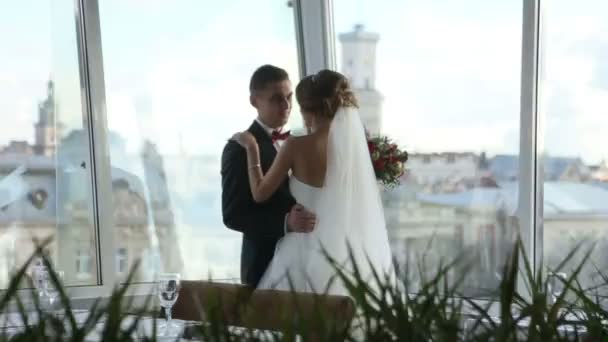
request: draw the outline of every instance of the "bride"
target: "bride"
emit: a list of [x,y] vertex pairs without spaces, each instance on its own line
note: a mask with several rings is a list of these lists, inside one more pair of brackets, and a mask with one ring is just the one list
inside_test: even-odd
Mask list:
[[358,112],[356,99],[347,79],[340,73],[323,69],[319,73],[303,78],[296,88],[296,96],[309,134],[301,137],[290,137],[283,145],[269,171],[264,175],[261,170],[258,145],[254,137],[248,132],[236,133],[233,139],[246,149],[249,168],[248,173],[253,198],[257,202],[263,202],[271,196],[288,175],[291,192],[297,202],[316,214],[317,223],[312,233],[288,233],[277,245],[274,256],[258,287],[298,291],[348,295],[348,291],[335,276],[337,269],[328,261],[328,256],[347,270],[353,270],[350,260],[354,260],[363,278],[371,280],[373,268],[381,276],[393,274],[392,262],[383,210],[367,146],[364,129]]

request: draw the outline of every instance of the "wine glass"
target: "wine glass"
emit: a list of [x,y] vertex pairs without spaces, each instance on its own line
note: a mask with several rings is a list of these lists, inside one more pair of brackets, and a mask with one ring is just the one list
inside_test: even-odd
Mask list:
[[178,298],[180,286],[180,274],[174,273],[165,273],[158,276],[157,285],[157,290],[160,303],[160,306],[164,309],[166,318],[166,324],[161,324],[159,327],[160,336],[170,336],[179,326],[172,322],[171,310]]
[[50,311],[54,311],[54,308],[56,304],[56,300],[59,295],[59,291],[58,286],[62,286],[64,278],[64,271],[54,271],[58,281],[58,284],[56,284],[51,280],[50,270],[47,270],[46,273],[45,292],[44,290],[46,296],[48,300],[49,308]]
[[33,271],[34,285],[38,292],[39,297],[42,299],[42,308],[48,312],[53,312],[59,293],[58,287],[63,285],[64,271],[54,271],[55,275],[59,283],[55,284],[52,279],[51,274],[51,270],[45,266],[37,266]]
[[[31,278],[35,289],[40,300],[41,309],[45,312],[50,313],[54,312],[54,308],[56,304],[56,300],[59,295],[59,287],[63,285],[64,275],[64,271],[54,271],[48,267],[42,256],[37,256],[33,258],[31,266],[32,267]],[[57,285],[52,279],[51,272],[54,273],[57,280]]]
[[565,290],[565,283],[567,280],[567,274],[563,272],[551,272],[549,276],[549,290],[551,297],[551,303],[554,304],[556,303],[558,297],[562,295]]
[[33,285],[36,290],[39,297],[42,298],[44,294],[44,272],[46,272],[46,266],[45,266],[40,262],[34,262],[32,268],[32,274],[31,272]]

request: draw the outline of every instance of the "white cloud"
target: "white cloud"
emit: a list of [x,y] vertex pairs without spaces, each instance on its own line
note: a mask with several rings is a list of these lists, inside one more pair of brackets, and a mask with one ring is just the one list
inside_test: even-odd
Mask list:
[[[363,22],[368,30],[380,33],[378,48],[378,88],[385,97],[383,122],[385,131],[411,149],[422,151],[486,150],[492,153],[518,153],[519,147],[521,35],[521,10],[518,2],[478,3],[474,1],[461,3],[413,2],[394,3],[389,6],[371,6],[355,15],[348,7],[352,4],[338,1],[337,15],[346,14],[348,18],[338,17],[338,25],[343,30],[350,30],[352,23]],[[570,3],[557,1],[550,4],[543,38],[545,78],[542,87],[546,124],[546,146],[554,155],[582,156],[589,162],[597,162],[602,155],[606,156],[605,120],[601,120],[606,101],[598,80],[606,55],[601,55],[601,46],[608,46],[608,28],[602,14],[606,6],[600,1],[590,1],[573,8]]]
[[517,153],[519,143],[510,137],[519,130],[520,33],[520,20],[516,15],[489,21],[487,17],[475,17],[463,12],[454,13],[418,6],[399,5],[380,9],[374,14],[384,19],[376,31],[380,34],[378,49],[378,88],[385,98],[383,109],[383,125],[386,132],[413,150],[422,151],[488,151],[496,153]]
[[[357,10],[348,2],[336,10],[339,32],[359,21],[381,34],[378,50],[378,88],[385,96],[383,124],[387,132],[406,144],[420,150],[470,150],[491,149],[493,153],[516,152],[520,142],[513,139],[519,128],[519,100],[521,13],[519,4],[506,2],[490,5],[473,2],[439,5],[434,2],[405,3],[397,1],[384,5]],[[195,21],[199,8],[193,9],[192,16],[180,17],[183,22],[164,21],[158,23],[167,29],[144,39],[132,39],[144,33],[124,31],[120,36],[104,36],[104,51],[108,106],[112,127],[128,139],[132,148],[144,137],[154,138],[164,152],[175,152],[179,147],[180,135],[189,153],[216,152],[231,133],[246,127],[255,114],[247,100],[247,85],[250,74],[257,65],[269,62],[288,68],[294,80],[297,72],[295,41],[290,37],[293,27],[283,27],[276,23],[284,19],[279,5],[239,1],[204,12],[205,20]],[[593,9],[589,3],[567,11],[568,3],[554,3],[545,34],[547,81],[543,87],[557,89],[563,104],[553,97],[547,98],[549,108],[547,128],[557,132],[577,130],[576,137],[569,140],[547,139],[548,146],[558,154],[584,151],[590,156],[601,156],[601,148],[588,141],[603,141],[598,127],[604,127],[599,119],[605,99],[593,84],[597,83],[598,52],[591,48],[605,42],[606,25],[599,9]],[[23,59],[0,62],[0,103],[4,111],[19,113],[19,136],[31,135],[36,103],[42,98],[50,60],[50,43],[42,46],[23,42],[17,46]],[[165,6],[179,6],[172,2],[159,0],[144,4],[142,0],[131,0],[127,3],[116,2],[109,9],[145,9],[149,20]],[[254,14],[271,8],[276,9],[277,20],[261,20]],[[299,113],[295,109],[292,113],[293,123],[300,124]],[[2,137],[15,136],[14,130],[3,132]],[[113,26],[105,18],[105,33]],[[572,116],[570,120],[554,120],[558,116]],[[178,34],[182,24],[189,29]],[[43,62],[34,64],[30,57]],[[19,87],[9,80],[19,80]]]
[[127,150],[130,152],[137,152],[141,147],[140,128],[140,124],[137,120],[135,105],[129,93],[117,91],[119,92],[111,92],[106,94],[107,99],[108,123],[109,130],[117,133],[122,137],[127,139]]
[[602,160],[608,160],[608,152],[605,147],[608,146],[608,124],[606,106],[608,103],[608,90],[590,88],[579,88],[579,92],[574,94],[574,102],[576,110],[575,118],[576,123],[575,129],[579,135],[580,141],[581,151],[585,151],[584,155],[586,160],[596,163]]
[[[186,37],[174,42],[165,41],[148,52],[145,65],[138,70],[133,70],[127,77],[112,65],[106,67],[106,83],[108,88],[124,87],[124,93],[136,98],[135,113],[142,136],[150,138],[160,145],[161,151],[175,153],[179,148],[181,137],[188,153],[218,153],[232,133],[247,128],[255,116],[255,111],[249,104],[248,84],[250,75],[258,65],[272,63],[285,68],[297,79],[297,64],[295,44],[274,39],[271,32],[266,35],[255,32],[244,34],[237,30],[226,30],[224,21],[216,23],[207,23],[204,31],[189,33]],[[108,108],[110,115],[126,115],[110,104]],[[292,115],[299,116],[295,109]]]
[[545,68],[543,87],[543,99],[545,130],[545,148],[550,154],[557,155],[580,156],[588,163],[597,163],[603,159],[608,159],[608,153],[605,148],[608,144],[608,137],[605,133],[608,129],[605,107],[608,102],[608,90],[602,88],[602,83],[597,80],[607,76],[600,73],[605,61],[602,52],[604,47],[608,46],[608,26],[599,9],[591,6],[600,7],[604,5],[597,3],[587,3],[583,6],[577,6],[573,13],[557,11],[548,13],[553,25],[547,27],[545,32],[546,48],[544,56]]

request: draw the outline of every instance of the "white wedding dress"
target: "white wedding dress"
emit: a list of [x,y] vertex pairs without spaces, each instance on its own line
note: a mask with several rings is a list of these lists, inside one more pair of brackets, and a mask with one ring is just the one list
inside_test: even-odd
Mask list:
[[330,128],[328,143],[327,168],[324,185],[320,188],[307,185],[293,176],[290,179],[290,190],[297,202],[301,204],[317,216],[317,223],[312,233],[288,233],[277,245],[274,257],[257,288],[267,289],[294,290],[300,292],[310,292],[348,295],[348,291],[335,276],[335,268],[328,260],[326,253],[348,270],[352,270],[351,255],[354,259],[362,277],[372,283],[372,267],[381,275],[389,275],[394,282],[394,273],[383,209],[368,149],[363,126],[356,108],[341,108],[335,115]]

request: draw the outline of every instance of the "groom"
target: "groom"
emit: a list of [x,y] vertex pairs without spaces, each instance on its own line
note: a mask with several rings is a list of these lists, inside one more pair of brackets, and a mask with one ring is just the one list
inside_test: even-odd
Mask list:
[[[243,233],[241,256],[241,283],[256,287],[273,257],[275,248],[279,239],[289,232],[311,232],[316,220],[315,216],[296,203],[289,191],[288,177],[270,199],[262,203],[254,202],[251,192],[248,177],[248,168],[246,152],[237,142],[230,140],[223,150],[221,165],[222,185],[222,210],[224,224],[229,228]],[[248,130],[256,139],[259,146],[261,167],[264,173],[268,171],[283,142],[288,136],[290,132],[283,132],[282,127],[287,123],[292,105],[292,88],[287,72],[280,68],[270,65],[263,65],[256,70],[250,79],[250,103],[258,111],[258,116]]]

